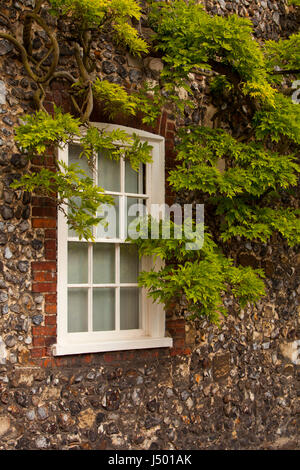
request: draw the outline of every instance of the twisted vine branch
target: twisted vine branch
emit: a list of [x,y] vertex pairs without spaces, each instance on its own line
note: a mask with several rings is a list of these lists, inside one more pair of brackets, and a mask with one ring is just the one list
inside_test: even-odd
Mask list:
[[[80,77],[79,83],[69,71],[57,71],[60,55],[60,50],[56,34],[48,25],[44,19],[40,16],[40,10],[44,0],[37,0],[34,10],[26,12],[24,16],[24,24],[23,28],[22,41],[18,40],[12,30],[11,26],[7,21],[7,27],[11,32],[0,31],[0,37],[12,43],[20,54],[22,63],[28,76],[37,84],[38,88],[34,95],[34,102],[38,110],[45,110],[43,105],[45,96],[45,90],[51,83],[54,79],[65,79],[71,84],[80,83],[81,90],[85,90],[85,94],[81,106],[74,94],[70,94],[72,102],[83,123],[88,121],[92,111],[94,102],[92,84],[92,77],[89,75],[93,72],[95,65],[90,57],[91,37],[90,31],[84,30],[80,35],[80,44],[75,41],[75,57]],[[35,23],[46,33],[50,40],[51,46],[39,62],[33,57],[33,27]],[[51,56],[51,62],[49,66],[45,66],[45,61]],[[81,46],[83,52],[81,57]]]

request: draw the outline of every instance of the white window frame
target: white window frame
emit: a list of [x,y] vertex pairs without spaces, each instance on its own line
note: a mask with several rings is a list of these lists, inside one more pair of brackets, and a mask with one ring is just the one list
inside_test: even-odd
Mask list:
[[[62,212],[58,210],[58,254],[57,267],[58,271],[57,282],[57,343],[52,347],[52,351],[55,356],[85,353],[166,347],[172,347],[173,341],[171,337],[165,336],[165,312],[163,304],[155,302],[148,296],[145,289],[141,289],[142,305],[141,328],[137,330],[73,333],[67,332],[67,271],[68,261],[67,257],[68,239],[68,228],[65,217]],[[146,200],[148,211],[153,203],[163,205],[165,201],[164,153],[165,143],[164,138],[158,135],[132,128],[117,125],[97,123],[92,123],[95,127],[109,131],[116,129],[124,130],[128,135],[137,134],[142,141],[147,141],[152,147],[152,163],[146,163],[146,193],[149,197]],[[143,257],[141,261],[141,270],[150,270],[154,265],[153,257]],[[58,149],[58,159],[68,162],[68,145],[64,149]],[[159,267],[160,263],[157,259],[155,266]]]

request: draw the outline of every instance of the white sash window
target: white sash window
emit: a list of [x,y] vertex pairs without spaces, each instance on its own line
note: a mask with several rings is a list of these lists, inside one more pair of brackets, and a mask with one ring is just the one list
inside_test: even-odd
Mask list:
[[163,306],[152,301],[147,295],[146,291],[138,287],[137,280],[139,271],[153,267],[153,260],[147,256],[139,260],[135,244],[127,243],[127,228],[131,218],[127,216],[129,207],[140,202],[150,211],[151,204],[164,204],[164,141],[162,137],[139,130],[104,124],[94,124],[98,127],[111,130],[117,127],[125,130],[129,134],[134,132],[139,135],[140,139],[148,142],[152,147],[152,164],[141,165],[139,172],[135,172],[127,161],[122,159],[118,162],[100,154],[96,157],[96,167],[93,175],[85,159],[79,159],[80,147],[75,143],[70,145],[63,150],[59,150],[59,158],[67,163],[79,163],[94,180],[95,184],[101,187],[115,199],[115,217],[110,222],[109,227],[105,227],[101,224],[94,228],[95,242],[80,241],[74,232],[69,230],[64,216],[59,210],[58,219],[58,282],[57,289],[58,297],[57,344],[53,346],[53,353],[57,355],[158,347],[172,347],[172,339],[165,336],[165,316]]

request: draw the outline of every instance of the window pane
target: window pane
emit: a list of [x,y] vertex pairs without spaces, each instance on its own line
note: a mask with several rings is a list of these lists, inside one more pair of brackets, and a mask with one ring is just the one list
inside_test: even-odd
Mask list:
[[129,161],[125,159],[125,192],[130,193],[139,194],[143,193],[143,165],[140,165],[140,168],[138,172],[132,169],[132,168]]
[[100,154],[98,158],[98,185],[103,188],[107,191],[111,191],[120,192],[120,161],[116,161],[111,159],[107,156]]
[[[78,238],[78,235],[75,230],[71,229],[68,225],[68,237],[74,237]],[[69,199],[75,202],[74,203],[78,206],[80,206],[80,202],[81,198],[79,197],[74,197]],[[71,213],[69,206],[68,208],[68,212]]]
[[120,283],[137,283],[137,279],[139,270],[139,262],[138,251],[136,246],[131,244],[121,244],[120,247]]
[[[70,144],[69,146],[69,159],[68,157],[69,164],[74,164],[74,163],[78,164],[78,166],[86,172],[86,175],[92,178],[92,171],[88,163],[88,159],[84,156],[81,158],[79,158],[80,153],[82,152],[82,147],[78,146],[80,145]],[[80,176],[81,179],[85,176]]]
[[122,330],[135,329],[139,328],[139,288],[120,288],[120,329]]
[[115,245],[111,243],[98,243],[93,246],[93,284],[111,283],[115,283]]
[[117,196],[113,198],[115,203],[114,205],[104,205],[100,206],[100,210],[97,214],[98,217],[104,217],[104,223],[99,223],[97,227],[97,238],[105,239],[110,238],[119,238],[119,199],[121,199]]
[[[134,221],[138,218],[143,217],[146,215],[146,205],[145,200],[138,198],[127,197],[127,201],[126,202],[127,206],[126,210],[127,226],[126,224],[127,231],[127,235],[129,235],[128,231],[128,227],[130,223]],[[134,231],[132,232],[137,232],[137,220],[130,229]]]
[[[92,171],[89,165],[88,166],[88,161],[86,157],[79,158],[80,152],[81,154],[82,149],[83,148],[78,145],[74,144],[69,144],[69,149],[68,164],[77,164],[81,170],[82,169],[87,173],[85,174],[91,178],[92,178]],[[68,233],[69,237],[76,237],[78,236],[76,232],[75,231],[68,228]],[[80,197],[75,197],[77,198],[73,198],[77,205],[80,205]],[[84,175],[79,175],[80,179],[84,178]]]
[[88,289],[80,288],[75,288],[73,289],[68,289],[68,332],[84,332],[88,330]]
[[71,284],[88,283],[88,244],[86,243],[68,242],[68,283]]
[[93,288],[93,331],[107,331],[115,329],[115,288]]

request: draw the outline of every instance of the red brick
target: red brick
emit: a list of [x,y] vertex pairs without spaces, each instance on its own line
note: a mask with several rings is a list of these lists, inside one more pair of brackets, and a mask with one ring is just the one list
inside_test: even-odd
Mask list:
[[35,218],[37,219],[32,219],[32,227],[35,228],[55,228],[56,226],[56,219],[40,218]]
[[45,346],[48,347],[49,347],[56,343],[56,337],[54,337],[48,336],[50,337],[45,337]]
[[50,261],[55,260],[56,260],[56,256],[57,256],[56,250],[45,250],[45,258]]
[[56,200],[53,199],[49,197],[35,196],[33,197],[32,198],[32,206],[43,207],[56,207]]
[[56,283],[44,282],[37,282],[39,283],[34,283],[32,286],[32,292],[55,292],[57,288],[57,287]]
[[46,356],[46,348],[42,348],[36,347],[38,348],[32,348],[31,351],[31,357],[36,358],[41,358]]
[[179,327],[183,327],[185,324],[185,320],[183,319],[176,319],[174,320],[168,320],[167,323],[167,327],[173,327],[171,328]]
[[33,326],[32,329],[32,335],[35,336],[44,336],[44,326]]
[[56,360],[54,358],[48,357],[50,358],[47,358],[42,361],[41,360],[40,367],[44,367],[45,368],[50,367],[52,368],[56,366]]
[[48,102],[44,102],[44,104],[43,104],[46,111],[51,114],[54,114],[54,106],[52,102],[46,101]]
[[166,134],[166,138],[171,139],[175,138],[174,137],[174,132],[170,131],[167,131]]
[[55,314],[57,313],[57,308],[56,304],[47,304],[46,302],[45,307],[45,313],[54,315]]
[[57,211],[56,207],[49,207],[51,206],[45,207],[38,207],[36,206],[32,208],[32,216],[35,217],[49,217],[56,218],[57,212]]
[[92,355],[90,354],[85,354],[82,359],[82,362],[86,364],[90,364],[92,361]]
[[56,304],[57,302],[57,298],[56,294],[45,294],[45,303],[48,304]]
[[57,269],[57,265],[55,262],[47,261],[38,261],[36,262],[32,262],[31,265],[32,271],[56,271]]
[[45,239],[56,239],[57,237],[57,233],[56,229],[46,229],[45,232]]
[[55,337],[56,335],[56,325],[54,326],[45,326],[44,329],[44,335],[47,336],[51,336]]
[[56,240],[54,239],[49,239],[45,240],[45,245],[44,243],[45,249],[50,250],[56,250]]
[[56,325],[57,321],[57,316],[53,314],[54,315],[46,315],[45,318],[45,325],[50,325],[48,326],[53,325],[51,326]]
[[32,342],[33,346],[36,346],[41,347],[45,346],[45,338],[42,336],[33,336]]
[[167,130],[171,131],[175,131],[175,123],[172,121],[168,121],[167,124]]
[[35,271],[33,274],[33,281],[43,282],[47,281],[51,281],[55,282],[57,281],[57,277],[55,272],[43,271]]
[[160,123],[160,135],[165,136],[166,128],[167,117],[167,113],[165,112],[163,112]]

